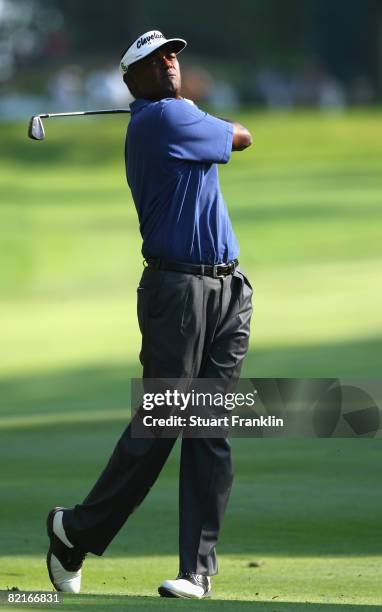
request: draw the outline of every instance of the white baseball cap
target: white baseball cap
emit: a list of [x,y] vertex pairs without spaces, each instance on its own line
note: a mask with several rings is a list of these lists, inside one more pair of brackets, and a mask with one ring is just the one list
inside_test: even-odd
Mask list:
[[176,38],[166,39],[160,31],[153,30],[145,33],[138,37],[136,41],[127,49],[122,58],[120,63],[120,67],[122,74],[126,73],[130,65],[140,60],[167,43],[173,43],[175,53],[178,53],[184,49],[187,43],[184,39]]

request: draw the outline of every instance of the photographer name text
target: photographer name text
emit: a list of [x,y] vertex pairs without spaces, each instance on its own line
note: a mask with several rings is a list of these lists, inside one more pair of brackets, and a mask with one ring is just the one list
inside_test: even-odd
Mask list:
[[231,414],[219,417],[202,417],[194,415],[185,416],[173,415],[166,418],[158,418],[151,415],[144,416],[142,420],[144,426],[149,427],[168,427],[172,428],[185,427],[235,427],[284,427],[284,419],[273,416],[263,416],[250,418],[246,417],[241,417],[238,415]]

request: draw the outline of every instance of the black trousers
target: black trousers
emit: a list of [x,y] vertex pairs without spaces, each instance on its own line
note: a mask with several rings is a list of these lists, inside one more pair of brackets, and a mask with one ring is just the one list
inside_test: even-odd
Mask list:
[[[238,267],[233,274],[223,278],[215,278],[145,268],[138,289],[138,316],[142,337],[141,360],[144,378],[219,378],[222,390],[233,390],[239,377],[242,363],[248,348],[250,321],[252,312],[250,284]],[[84,501],[64,513],[64,527],[71,542],[86,551],[101,555],[129,516],[143,500],[156,480],[175,442],[175,438],[134,438],[130,423],[122,434],[105,469]],[[180,571],[211,575],[218,573],[215,547],[232,485],[233,473],[229,441],[224,438],[182,438],[179,495],[179,543]]]

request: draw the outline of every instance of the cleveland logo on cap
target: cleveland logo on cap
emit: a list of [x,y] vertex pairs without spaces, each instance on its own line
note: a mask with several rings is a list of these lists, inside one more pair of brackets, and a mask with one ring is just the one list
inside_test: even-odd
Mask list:
[[136,43],[137,49],[139,49],[144,45],[148,43],[149,45],[155,39],[164,39],[164,37],[162,33],[154,31],[150,36],[145,37],[141,37]]

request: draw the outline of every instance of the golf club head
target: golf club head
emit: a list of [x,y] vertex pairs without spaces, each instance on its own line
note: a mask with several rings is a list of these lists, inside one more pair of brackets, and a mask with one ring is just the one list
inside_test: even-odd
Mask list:
[[38,115],[31,118],[28,130],[28,135],[31,139],[38,140],[44,140],[45,138],[45,132],[43,124],[41,119]]

